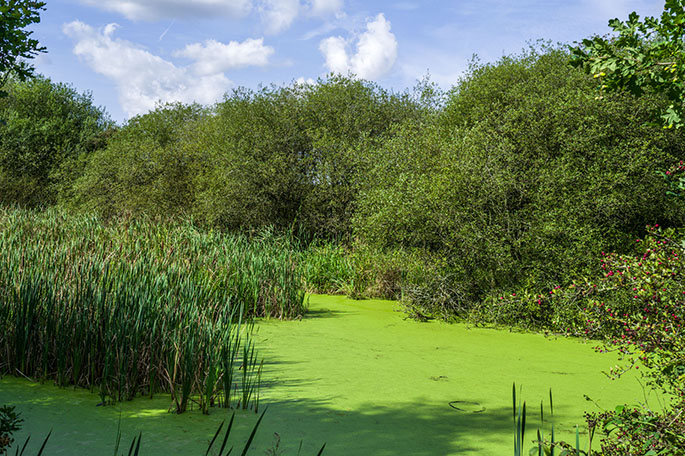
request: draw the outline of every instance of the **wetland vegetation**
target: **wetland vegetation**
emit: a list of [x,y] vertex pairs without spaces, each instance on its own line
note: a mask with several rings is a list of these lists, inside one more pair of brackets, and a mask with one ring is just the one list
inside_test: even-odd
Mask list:
[[[554,390],[558,437],[572,440],[589,395],[604,407],[587,414],[582,449],[564,448],[568,455],[685,454],[685,364],[682,321],[685,316],[685,270],[683,266],[685,135],[682,129],[653,128],[655,112],[668,112],[673,94],[646,90],[637,97],[617,90],[597,92],[597,80],[607,73],[585,74],[566,48],[541,44],[491,63],[473,62],[464,76],[445,92],[427,79],[401,93],[349,76],[331,75],[314,83],[235,90],[214,106],[168,104],[116,126],[88,95],[43,77],[9,78],[0,101],[0,369],[0,402],[24,407],[28,432],[38,435],[54,424],[50,442],[62,448],[110,451],[111,439],[63,437],[75,420],[86,420],[102,435],[117,414],[128,430],[150,435],[151,455],[205,450],[226,408],[259,410],[270,404],[263,426],[283,434],[256,436],[255,446],[276,455],[283,451],[316,453],[325,440],[327,454],[451,454],[465,451],[501,454],[511,448],[510,382],[524,385],[537,400]],[[536,333],[576,336],[613,355],[595,353],[576,339],[546,340]],[[237,433],[253,429],[258,414],[238,413]],[[529,435],[530,447],[555,446]],[[65,388],[52,391],[37,381]],[[54,413],[69,410],[63,422]]]

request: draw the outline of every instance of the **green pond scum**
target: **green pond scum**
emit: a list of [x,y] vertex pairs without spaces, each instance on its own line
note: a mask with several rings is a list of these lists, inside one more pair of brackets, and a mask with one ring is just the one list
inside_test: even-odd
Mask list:
[[[422,323],[405,319],[394,302],[375,300],[357,301],[338,296],[309,296],[309,312],[299,321],[262,320],[257,325],[257,343],[265,359],[261,401],[268,409],[249,454],[273,454],[276,442],[280,441],[276,454],[292,454],[313,455],[326,443],[325,455],[510,455],[513,447],[511,383],[522,386],[521,397],[528,402],[527,440],[532,441],[539,422],[538,412],[540,400],[548,409],[549,388],[553,388],[556,438],[575,440],[575,425],[584,426],[583,411],[641,402],[647,397],[656,404],[658,400],[643,389],[637,376],[629,375],[613,381],[602,374],[617,362],[615,355],[595,353],[592,343],[569,339],[435,322]],[[141,455],[202,455],[220,423],[230,417],[230,410],[215,408],[206,417],[196,408],[181,415],[170,413],[170,397],[162,395],[101,407],[97,395],[81,389],[60,388],[7,376],[0,380],[0,404],[14,404],[26,422],[16,437],[22,443],[29,433],[36,448],[49,431],[53,431],[45,454],[112,454],[119,425],[124,446],[142,432]],[[259,416],[252,412],[238,411],[231,442],[237,447],[244,443]]]

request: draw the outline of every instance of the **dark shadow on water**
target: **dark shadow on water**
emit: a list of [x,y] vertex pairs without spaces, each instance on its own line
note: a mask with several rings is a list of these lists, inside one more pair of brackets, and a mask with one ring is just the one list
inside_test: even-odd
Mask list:
[[[326,442],[326,455],[368,455],[391,456],[409,455],[426,456],[457,454],[502,454],[511,440],[512,413],[510,408],[460,411],[449,406],[449,397],[440,405],[423,403],[420,399],[413,403],[387,405],[370,402],[354,410],[342,410],[330,407],[326,398],[316,400],[270,400],[262,403],[268,410],[255,441],[253,455],[262,455],[272,448],[276,432],[280,437],[283,455],[297,454],[299,443],[303,442],[302,455],[316,454],[322,444]],[[213,409],[209,417],[194,411],[176,416],[160,408],[160,401],[139,398],[122,406],[96,407],[97,396],[85,396],[82,391],[71,395],[68,389],[55,389],[55,396],[46,395],[46,388],[41,388],[35,396],[30,391],[13,399],[3,393],[3,384],[0,380],[0,403],[15,403],[26,419],[26,430],[39,437],[54,429],[48,448],[63,450],[64,454],[82,454],[85,446],[90,454],[111,454],[119,415],[124,437],[123,442],[128,442],[138,431],[143,433],[142,455],[204,454],[204,450],[221,420],[226,418],[230,412],[222,409]],[[255,413],[239,411],[233,442],[243,442],[256,419]],[[480,398],[463,398],[476,404]]]
[[323,318],[334,318],[339,317],[343,315],[347,315],[359,313],[349,310],[342,311],[338,310],[333,310],[322,308],[318,308],[316,309],[310,309],[304,314],[302,318],[303,320]]
[[[506,433],[511,427],[511,409],[488,410],[480,413],[456,411],[445,403],[444,407],[419,403],[396,406],[368,403],[360,410],[333,410],[322,404],[313,404],[306,401],[278,401],[270,404],[271,420],[285,419],[308,424],[307,440],[319,438],[327,443],[327,454],[336,455],[359,454],[396,456],[403,455],[415,455],[419,456],[461,454],[492,454],[497,452],[492,443],[509,437]],[[278,428],[278,422],[271,427]]]

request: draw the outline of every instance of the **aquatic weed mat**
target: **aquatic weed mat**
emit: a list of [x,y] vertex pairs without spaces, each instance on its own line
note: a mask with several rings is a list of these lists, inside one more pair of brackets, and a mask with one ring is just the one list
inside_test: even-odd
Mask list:
[[[540,400],[548,401],[550,387],[553,391],[557,436],[573,439],[576,424],[584,425],[583,410],[598,410],[595,404],[584,399],[586,394],[603,408],[643,400],[645,394],[636,376],[630,375],[614,382],[601,373],[616,363],[615,355],[594,353],[592,342],[481,328],[437,322],[422,323],[405,319],[394,302],[377,300],[355,301],[339,296],[309,296],[310,312],[300,321],[263,320],[258,323],[257,342],[265,359],[261,404],[269,407],[250,454],[267,454],[280,439],[279,451],[284,455],[297,454],[302,440],[302,455],[315,454],[325,441],[325,455],[418,455],[509,454],[513,440],[511,382],[522,386],[522,398],[528,402],[528,440],[534,440]],[[54,429],[50,442],[51,454],[86,454],[85,450],[112,453],[120,413],[124,440],[143,432],[142,455],[204,454],[209,439],[228,412],[214,408],[207,417],[196,410],[180,415],[168,413],[169,397],[160,395],[152,401],[143,397],[117,406],[97,407],[98,397],[82,390],[62,389],[7,377],[0,381],[0,403],[14,403],[26,419],[25,431],[39,437]],[[236,419],[235,444],[245,440],[258,415],[241,412]]]

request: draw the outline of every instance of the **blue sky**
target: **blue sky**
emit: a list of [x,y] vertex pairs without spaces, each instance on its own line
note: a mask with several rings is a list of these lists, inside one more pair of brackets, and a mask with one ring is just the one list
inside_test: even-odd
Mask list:
[[353,73],[393,90],[404,90],[429,73],[433,81],[446,89],[455,83],[474,53],[486,62],[521,50],[532,40],[542,39],[570,43],[591,35],[608,33],[607,20],[616,17],[623,19],[633,10],[643,15],[659,15],[663,7],[663,0],[405,0],[401,1],[363,0],[49,0],[41,22],[34,27],[35,35],[49,51],[35,60],[37,70],[55,81],[71,83],[80,91],[91,91],[96,104],[102,106],[119,122],[153,108],[158,101],[173,101],[211,103],[220,100],[225,92],[237,86],[255,88],[261,84],[287,84],[293,81],[312,81],[331,72]]

